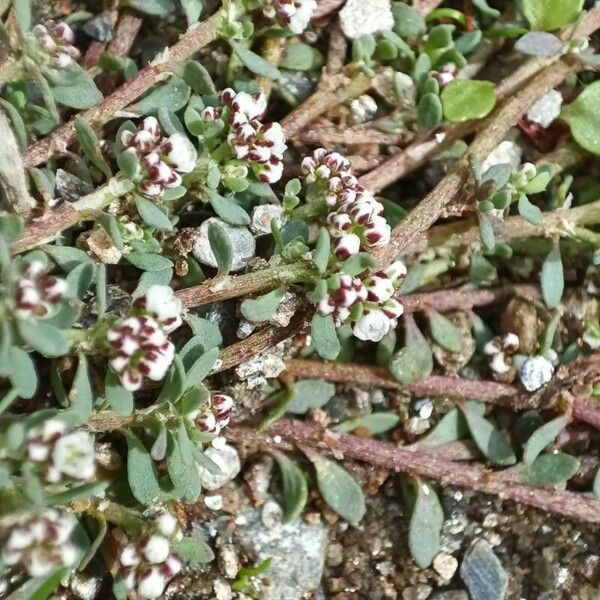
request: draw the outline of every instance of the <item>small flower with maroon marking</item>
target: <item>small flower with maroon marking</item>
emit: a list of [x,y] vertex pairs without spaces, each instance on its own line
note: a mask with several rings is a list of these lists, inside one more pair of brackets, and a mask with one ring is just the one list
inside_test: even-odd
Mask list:
[[89,480],[94,477],[96,470],[94,439],[90,433],[82,431],[67,432],[67,427],[64,421],[57,419],[48,419],[40,426],[30,429],[27,435],[26,451],[28,459],[41,469],[43,479],[49,483],[58,483],[66,477],[72,480],[81,481]]
[[216,392],[211,396],[210,405],[196,419],[196,425],[200,431],[207,433],[218,434],[222,429],[228,425],[234,405],[233,399],[229,396],[221,392]]
[[338,279],[338,283],[337,287],[329,291],[317,304],[317,310],[320,314],[326,316],[331,314],[337,327],[349,318],[353,306],[367,299],[367,291],[360,279],[346,274],[341,274]]
[[10,567],[21,566],[32,577],[43,577],[60,567],[69,567],[73,565],[78,555],[75,546],[71,541],[71,536],[76,524],[76,519],[72,514],[52,509],[48,509],[38,515],[20,517],[17,522],[0,530],[1,549],[0,556],[4,565]]
[[178,328],[181,324],[182,302],[175,294],[172,288],[168,286],[158,285],[154,285],[149,287],[145,294],[134,301],[133,308],[142,310],[149,316],[153,317],[161,326],[165,333],[169,333]]
[[31,30],[39,45],[50,59],[51,65],[59,69],[68,67],[73,62],[77,61],[80,57],[80,52],[75,46],[75,36],[73,31],[69,25],[61,21],[47,20],[42,24],[38,24]]
[[305,31],[317,7],[316,0],[270,0],[263,9],[263,14],[268,18],[278,20],[285,25],[294,33],[298,35]]
[[22,270],[22,276],[17,282],[15,288],[14,303],[18,315],[24,318],[34,316],[43,317],[50,311],[52,307],[63,299],[67,290],[67,285],[64,280],[47,274],[44,264],[39,261],[33,261]]
[[132,316],[118,321],[108,330],[106,339],[111,350],[110,366],[117,373],[122,384],[127,390],[134,391],[140,389],[144,376],[154,381],[159,381],[163,379],[174,358],[175,350],[162,328],[154,318],[147,316]]

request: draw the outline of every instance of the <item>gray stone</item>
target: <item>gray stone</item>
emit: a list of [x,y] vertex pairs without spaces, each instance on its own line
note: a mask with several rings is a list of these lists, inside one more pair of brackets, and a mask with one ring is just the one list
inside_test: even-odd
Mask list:
[[411,409],[415,416],[426,420],[430,418],[433,411],[433,405],[432,401],[428,398],[415,399],[411,405]]
[[211,473],[203,466],[198,466],[198,471],[202,487],[207,490],[212,491],[216,490],[235,478],[241,469],[241,464],[239,456],[235,448],[226,444],[219,444],[218,448],[211,446],[205,451],[205,455],[219,466],[220,472],[215,474]]
[[260,596],[261,600],[301,600],[319,589],[324,565],[327,540],[327,529],[321,522],[310,525],[300,520],[287,523],[279,523],[266,530],[262,520],[262,511],[251,509],[244,512],[249,526],[237,528],[236,535],[240,538],[238,543],[253,550],[258,556],[258,562],[272,556],[273,560],[267,574]]
[[94,39],[101,42],[110,42],[113,36],[113,29],[111,25],[102,15],[98,15],[98,16],[86,22],[82,28],[85,33]]
[[344,34],[351,39],[356,39],[364,35],[368,35],[392,30],[394,23],[390,0],[370,0],[367,2],[364,0],[348,0],[339,14],[341,27]]
[[209,242],[208,233],[209,226],[213,223],[220,225],[223,229],[232,246],[233,252],[233,259],[231,271],[238,271],[244,268],[254,256],[256,248],[256,242],[254,237],[250,231],[245,227],[239,227],[230,225],[215,217],[212,217],[203,222],[198,231],[198,235],[194,243],[193,252],[194,257],[201,263],[212,267],[216,267],[217,263]]
[[456,558],[450,554],[444,553],[440,553],[434,558],[433,565],[434,570],[446,581],[450,581],[454,575],[458,567],[458,562]]
[[235,579],[240,569],[240,565],[238,555],[235,546],[232,544],[224,544],[220,549],[218,559],[219,567],[224,576],[229,579]]
[[402,600],[425,600],[429,598],[433,589],[432,587],[426,584],[421,584],[409,587],[404,589],[402,593]]
[[514,171],[518,168],[521,162],[522,150],[517,144],[510,140],[505,140],[498,145],[482,163],[482,172],[484,172],[493,166],[501,164],[509,164]]
[[502,600],[505,596],[508,584],[508,576],[501,563],[494,553],[490,544],[482,539],[477,539],[471,545],[467,551],[460,568],[460,574],[467,587],[472,600]]
[[540,125],[541,127],[546,128],[550,126],[554,120],[560,116],[563,99],[562,94],[556,90],[551,90],[532,105],[527,114],[527,119]]
[[69,202],[74,202],[80,199],[80,197],[90,193],[93,189],[93,186],[74,175],[62,169],[57,169],[55,180],[55,189],[57,196]]
[[271,234],[271,223],[273,220],[280,229],[284,225],[286,220],[283,214],[283,209],[280,205],[272,204],[262,204],[255,207],[252,214],[251,228],[259,236]]

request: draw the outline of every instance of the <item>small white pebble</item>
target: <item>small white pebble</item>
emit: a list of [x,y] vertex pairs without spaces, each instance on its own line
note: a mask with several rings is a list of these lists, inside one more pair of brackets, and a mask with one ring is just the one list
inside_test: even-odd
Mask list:
[[277,435],[275,437],[274,435],[273,441],[274,443],[279,444],[283,441],[282,440],[281,436]]
[[532,392],[537,390],[550,381],[554,373],[554,367],[548,359],[542,356],[534,356],[526,359],[521,366],[519,370],[519,377],[523,386],[527,391]]
[[239,515],[234,521],[236,525],[246,525],[247,523],[247,519],[245,516],[241,515]]
[[216,495],[205,496],[204,501],[205,505],[211,510],[217,511],[223,509],[223,497],[219,494],[214,494]]
[[555,119],[559,117],[563,101],[562,94],[556,90],[551,90],[534,103],[527,113],[527,119],[542,126],[544,128],[549,127]]

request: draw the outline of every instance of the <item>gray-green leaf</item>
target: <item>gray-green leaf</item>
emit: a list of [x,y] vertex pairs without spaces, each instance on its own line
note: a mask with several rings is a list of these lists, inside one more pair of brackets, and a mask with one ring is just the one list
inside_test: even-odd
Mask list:
[[301,513],[308,499],[308,488],[305,476],[299,467],[291,460],[281,453],[274,454],[279,470],[281,479],[281,499],[284,521],[290,521],[296,519]]
[[443,509],[435,491],[430,485],[417,480],[415,501],[410,519],[408,541],[411,555],[420,568],[425,568],[429,566],[439,551],[441,529],[444,521]]
[[326,316],[315,314],[312,319],[311,326],[312,343],[317,353],[323,358],[327,360],[334,360],[339,354],[341,347],[333,320],[331,315]]
[[567,425],[570,421],[569,417],[562,415],[546,423],[534,431],[525,444],[523,454],[523,462],[528,465],[532,464],[544,448],[552,444],[558,435]]
[[542,295],[545,302],[549,308],[553,308],[557,306],[561,300],[564,289],[564,274],[562,260],[559,246],[557,244],[550,252],[545,259],[542,267],[541,278]]
[[353,525],[357,525],[363,517],[366,509],[364,495],[362,489],[351,475],[334,461],[316,456],[318,457],[310,457],[314,465],[316,471],[318,487],[323,498],[330,508]]
[[333,383],[318,379],[308,379],[296,382],[294,386],[291,401],[287,408],[288,412],[296,414],[304,414],[311,408],[319,408],[323,406],[332,398],[335,393],[335,386]]
[[286,291],[285,287],[281,287],[256,298],[250,298],[243,301],[240,308],[242,315],[248,320],[255,323],[259,323],[270,320],[275,313]]

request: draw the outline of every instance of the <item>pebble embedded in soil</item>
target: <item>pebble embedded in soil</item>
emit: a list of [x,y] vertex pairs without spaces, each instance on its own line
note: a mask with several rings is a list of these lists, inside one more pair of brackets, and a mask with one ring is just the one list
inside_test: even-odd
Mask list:
[[391,30],[394,24],[390,0],[370,0],[368,3],[363,0],[348,0],[340,12],[340,23],[342,30],[346,36],[351,39],[356,39],[364,35],[369,35]]
[[217,267],[217,262],[210,245],[208,234],[208,230],[211,224],[215,223],[222,227],[225,234],[231,243],[232,249],[233,259],[231,267],[232,272],[238,271],[244,268],[255,255],[256,245],[255,239],[251,232],[245,227],[232,226],[217,218],[208,218],[198,229],[198,234],[193,246],[193,254],[196,259],[203,264],[213,267]]
[[500,561],[494,553],[490,544],[482,539],[476,539],[471,545],[467,551],[460,567],[460,574],[467,587],[472,600],[502,600],[505,596],[508,584],[508,577]]
[[235,448],[227,444],[223,444],[216,448],[212,446],[205,451],[205,455],[219,466],[221,472],[217,473],[210,473],[204,466],[198,466],[198,471],[202,487],[207,490],[212,491],[216,490],[235,478],[241,469],[241,464],[239,456]]

